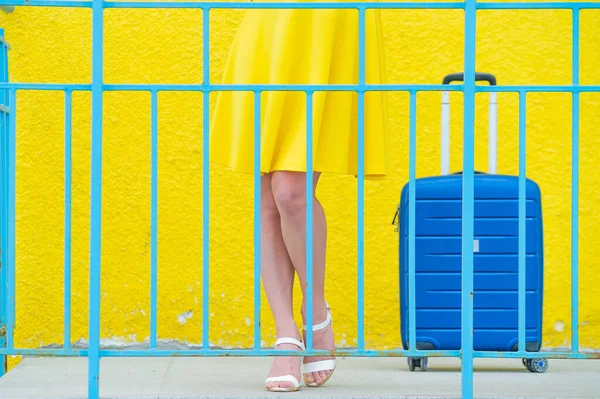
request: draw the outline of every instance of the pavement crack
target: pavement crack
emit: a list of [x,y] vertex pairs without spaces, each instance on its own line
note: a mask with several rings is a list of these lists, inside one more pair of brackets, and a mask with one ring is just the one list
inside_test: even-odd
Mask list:
[[166,380],[174,360],[175,359],[171,358],[170,357],[168,365],[162,378],[159,389],[158,399],[162,398],[163,394],[163,392]]

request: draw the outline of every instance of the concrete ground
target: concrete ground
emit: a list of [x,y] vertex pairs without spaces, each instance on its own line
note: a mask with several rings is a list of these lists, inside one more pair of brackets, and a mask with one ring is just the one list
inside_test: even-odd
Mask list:
[[[454,358],[431,358],[428,372],[409,372],[405,358],[351,358],[339,359],[336,373],[324,388],[304,388],[299,392],[278,394],[266,392],[262,385],[270,364],[269,358],[107,358],[101,362],[101,397],[115,399],[134,398],[139,399],[154,398],[249,398],[255,399],[291,398],[460,398],[460,361]],[[530,373],[522,365],[520,359],[477,359],[474,390],[476,398],[600,398],[600,360],[550,360],[549,370],[543,374]],[[0,379],[0,399],[67,398],[85,398],[87,391],[87,361],[82,358],[29,358]]]

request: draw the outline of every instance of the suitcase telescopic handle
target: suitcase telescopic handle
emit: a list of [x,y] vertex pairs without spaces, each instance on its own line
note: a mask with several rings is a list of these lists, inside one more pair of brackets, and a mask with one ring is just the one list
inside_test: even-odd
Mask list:
[[[441,175],[448,175],[450,172],[450,99],[449,91],[442,91],[442,110],[441,133]],[[493,174],[497,173],[497,97],[495,92],[490,92],[489,113],[489,132],[488,155],[488,173]],[[443,84],[446,85],[455,82],[464,82],[464,72],[450,74],[444,77]],[[475,73],[475,81],[486,81],[493,86],[497,85],[496,77],[488,73]]]
[[[491,74],[485,73],[475,73],[475,81],[487,81],[491,85],[495,85],[497,84],[495,76]],[[456,81],[463,82],[464,80],[464,73],[456,73],[450,74],[444,77],[443,84],[446,85]]]

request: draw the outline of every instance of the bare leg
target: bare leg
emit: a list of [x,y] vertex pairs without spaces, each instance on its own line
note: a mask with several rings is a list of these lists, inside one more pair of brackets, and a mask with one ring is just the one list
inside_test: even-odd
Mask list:
[[[293,297],[294,269],[283,240],[280,216],[274,200],[271,183],[271,177],[270,173],[261,177],[261,276],[268,301],[276,323],[276,337],[288,337],[300,339],[299,331],[293,317]],[[301,373],[301,363],[298,357],[274,357],[268,377],[276,377],[290,374],[300,381]],[[291,388],[293,383],[287,382],[271,382],[266,384],[266,388],[280,387]],[[300,350],[293,344],[282,344],[276,349],[285,350]]]
[[[306,186],[305,173],[293,172],[274,172],[272,179],[273,191],[281,219],[283,237],[289,254],[300,280],[303,294],[306,302]],[[324,293],[326,237],[326,220],[323,208],[316,198],[315,194],[320,174],[315,173],[313,181],[313,303],[313,324],[318,324],[326,319],[326,307]],[[329,326],[324,329],[313,334],[313,348],[335,350],[333,329]],[[307,383],[315,382],[319,384],[326,380],[331,371],[305,374],[304,378]],[[328,357],[307,357],[303,360],[306,363],[329,359]],[[305,307],[303,303],[302,313],[305,317]]]

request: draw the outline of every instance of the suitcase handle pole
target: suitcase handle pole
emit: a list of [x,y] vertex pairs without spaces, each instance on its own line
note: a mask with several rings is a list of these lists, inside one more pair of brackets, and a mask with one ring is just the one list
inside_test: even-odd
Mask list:
[[[486,81],[493,86],[497,85],[496,79],[494,75],[486,73],[476,73],[475,81]],[[464,80],[464,73],[456,73],[450,74],[444,77],[443,84],[446,85],[456,81],[463,82]]]
[[[441,175],[448,175],[450,171],[450,112],[449,91],[442,91],[442,98],[441,144]],[[488,161],[488,172],[491,174],[497,174],[497,96],[495,92],[491,92],[489,106],[489,128]],[[475,81],[486,81],[494,87],[497,83],[495,76],[487,73],[476,73]],[[444,77],[443,82],[444,85],[457,81],[464,82],[464,73],[453,73]]]

